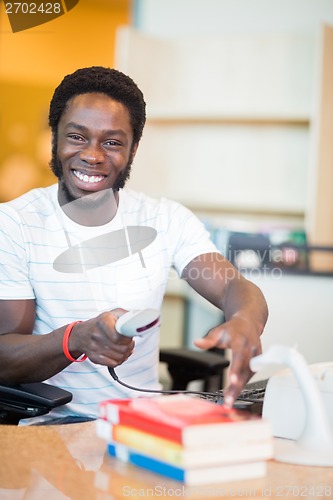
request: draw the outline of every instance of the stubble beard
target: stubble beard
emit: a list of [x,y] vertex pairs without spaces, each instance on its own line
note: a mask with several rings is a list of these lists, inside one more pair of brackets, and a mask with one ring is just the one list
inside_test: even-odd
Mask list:
[[[98,192],[91,193],[87,192],[87,194],[79,198],[82,203],[80,203],[81,207],[86,209],[95,208],[104,203],[112,196],[114,198],[114,192],[118,191],[124,187],[130,176],[133,159],[133,153],[131,152],[129,160],[125,168],[118,176],[112,188]],[[66,204],[78,200],[78,197],[73,195],[66,183],[63,176],[63,170],[62,165],[58,157],[53,153],[50,165],[52,171],[58,179],[60,187],[65,199]]]

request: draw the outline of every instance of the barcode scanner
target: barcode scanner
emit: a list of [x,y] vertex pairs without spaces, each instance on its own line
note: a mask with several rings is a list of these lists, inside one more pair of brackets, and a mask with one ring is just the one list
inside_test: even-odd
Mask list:
[[[160,312],[155,309],[148,308],[141,310],[133,310],[125,313],[117,319],[115,324],[116,330],[119,334],[129,337],[143,336],[153,331],[156,327],[160,325]],[[217,397],[219,393],[215,392],[214,393],[188,390],[173,390],[153,389],[136,387],[128,384],[119,379],[114,368],[109,366],[108,371],[115,382],[128,389],[135,391],[159,394],[174,394],[183,393],[201,395],[199,396],[207,395]]]
[[[116,331],[120,334],[128,337],[141,336],[147,334],[160,324],[160,315],[159,311],[151,308],[140,310],[136,310],[128,311],[118,318],[115,325],[116,327]],[[141,390],[125,384],[119,380],[115,372],[114,368],[108,366],[108,370],[113,379],[122,385],[137,390]]]
[[129,311],[125,313],[117,319],[115,326],[118,333],[127,337],[142,336],[151,332],[153,328],[159,326],[160,322],[160,315],[159,311],[151,308],[140,310],[135,310]]

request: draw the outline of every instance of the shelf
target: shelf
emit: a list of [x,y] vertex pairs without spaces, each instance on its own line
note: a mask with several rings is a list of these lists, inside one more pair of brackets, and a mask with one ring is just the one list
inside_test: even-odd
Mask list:
[[188,115],[175,115],[151,114],[147,116],[147,122],[156,125],[230,125],[261,126],[289,126],[308,127],[310,123],[310,118],[303,116],[296,117],[278,116],[264,116],[260,117],[240,116],[236,116]]
[[122,29],[119,37],[118,67],[139,82],[147,101],[147,126],[136,159],[136,168],[131,176],[131,188],[146,191],[153,196],[174,199],[196,211],[234,216],[295,218],[305,225],[312,242],[331,244],[333,235],[332,214],[333,201],[332,188],[332,168],[333,146],[331,135],[333,121],[332,72],[333,27],[324,27],[319,45],[316,35],[310,33],[271,35],[244,35],[166,39],[148,36],[138,31],[126,28]]

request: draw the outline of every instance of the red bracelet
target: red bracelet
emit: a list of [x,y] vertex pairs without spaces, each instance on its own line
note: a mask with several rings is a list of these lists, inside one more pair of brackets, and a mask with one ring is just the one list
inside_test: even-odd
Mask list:
[[83,354],[82,356],[77,359],[73,358],[70,353],[69,351],[68,344],[69,338],[73,328],[76,324],[83,322],[81,321],[75,321],[70,324],[67,327],[64,334],[63,339],[63,350],[64,354],[69,361],[74,362],[81,362],[87,359],[87,355]]

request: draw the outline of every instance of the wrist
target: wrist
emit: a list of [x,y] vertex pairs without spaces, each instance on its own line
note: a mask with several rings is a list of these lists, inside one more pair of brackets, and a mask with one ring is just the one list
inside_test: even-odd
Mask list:
[[69,341],[74,327],[79,323],[81,323],[81,321],[74,321],[67,326],[64,333],[62,345],[63,347],[63,352],[65,356],[69,361],[74,362],[81,362],[88,358],[87,357],[86,354],[82,354],[82,353],[75,357],[75,353],[70,351]]

